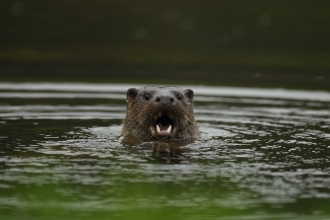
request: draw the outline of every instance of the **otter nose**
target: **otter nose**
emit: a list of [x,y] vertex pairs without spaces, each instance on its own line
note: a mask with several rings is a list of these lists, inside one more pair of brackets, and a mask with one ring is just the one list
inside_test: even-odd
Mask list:
[[155,100],[156,102],[164,104],[170,104],[174,102],[174,98],[171,96],[157,96]]

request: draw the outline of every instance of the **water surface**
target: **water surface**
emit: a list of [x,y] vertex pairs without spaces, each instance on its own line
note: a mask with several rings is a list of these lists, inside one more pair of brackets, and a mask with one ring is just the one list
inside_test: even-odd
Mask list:
[[144,144],[137,146],[126,146],[121,143],[120,133],[126,109],[125,92],[130,87],[142,87],[142,85],[106,84],[37,83],[0,83],[0,215],[8,219],[150,219],[318,219],[330,219],[330,92],[226,87],[188,86],[195,91],[195,112],[202,138],[185,146],[178,147],[168,143],[157,145]]

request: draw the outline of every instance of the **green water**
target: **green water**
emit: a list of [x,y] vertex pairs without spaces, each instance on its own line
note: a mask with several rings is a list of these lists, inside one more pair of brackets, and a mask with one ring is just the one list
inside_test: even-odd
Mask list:
[[193,143],[179,147],[170,143],[146,144],[135,146],[123,146],[120,135],[126,109],[125,93],[128,88],[141,85],[113,84],[35,83],[0,83],[0,219],[330,219],[330,193],[330,92],[226,87],[189,86],[195,91],[195,112],[202,137]]

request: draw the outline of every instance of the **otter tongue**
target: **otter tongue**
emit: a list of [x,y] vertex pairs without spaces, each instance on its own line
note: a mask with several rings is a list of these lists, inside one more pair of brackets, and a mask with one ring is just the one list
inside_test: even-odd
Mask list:
[[161,125],[161,129],[160,127],[157,123],[156,128],[158,133],[170,133],[171,131],[171,125],[170,125],[167,127]]

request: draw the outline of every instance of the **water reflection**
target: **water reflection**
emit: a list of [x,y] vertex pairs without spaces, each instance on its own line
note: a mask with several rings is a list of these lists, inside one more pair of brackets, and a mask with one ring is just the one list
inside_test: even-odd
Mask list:
[[133,212],[139,210],[151,209],[156,213],[162,213],[164,207],[172,211],[168,216],[177,217],[218,219],[219,216],[237,219],[293,218],[298,219],[303,214],[306,219],[329,218],[330,192],[330,114],[328,110],[330,106],[330,93],[320,91],[294,91],[271,89],[256,89],[209,87],[191,87],[195,92],[195,110],[202,137],[193,143],[173,143],[153,140],[134,146],[123,145],[120,133],[126,109],[125,104],[125,92],[128,87],[142,87],[137,85],[88,84],[76,84],[0,83],[0,94],[0,214],[17,212],[33,217],[33,210],[37,209],[46,211],[61,210],[64,217],[70,217],[70,210],[87,216],[94,212]]

